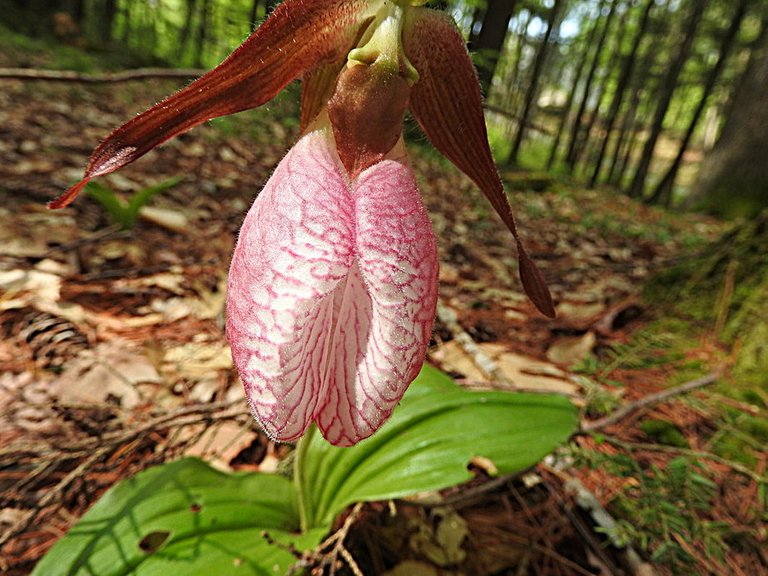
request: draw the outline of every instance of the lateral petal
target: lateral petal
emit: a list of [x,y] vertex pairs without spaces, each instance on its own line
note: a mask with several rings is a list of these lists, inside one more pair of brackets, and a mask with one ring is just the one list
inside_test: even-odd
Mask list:
[[70,204],[91,178],[109,173],[132,162],[163,142],[209,119],[257,107],[271,99],[290,82],[322,63],[343,58],[353,46],[366,20],[374,15],[377,3],[366,0],[285,0],[249,38],[218,66],[183,89],[130,120],[110,134],[93,152],[88,162],[83,179],[49,204],[49,208],[60,208]]
[[539,310],[550,318],[555,316],[554,306],[545,280],[525,250],[517,229],[514,218],[491,154],[487,134],[478,79],[461,34],[452,18],[442,13],[426,8],[414,8],[408,11],[403,35],[404,49],[409,60],[419,73],[420,79],[411,90],[410,103],[411,112],[433,145],[478,185],[514,236],[518,251],[520,277],[525,291]]
[[400,144],[388,158],[362,172],[354,185],[356,237],[356,260],[354,275],[360,274],[362,282],[353,281],[341,311],[334,340],[336,364],[330,368],[328,393],[323,405],[318,408],[317,423],[325,438],[334,445],[350,446],[374,433],[389,416],[422,366],[430,337],[436,307],[438,262],[436,242],[429,219],[423,206],[413,174]]
[[235,364],[242,378],[253,413],[266,432],[277,441],[290,441],[300,437],[315,417],[319,404],[326,397],[328,364],[334,353],[330,346],[338,317],[338,286],[347,279],[354,262],[354,208],[349,186],[333,146],[329,130],[318,130],[305,135],[284,158],[246,216],[231,263],[227,303],[227,333]]

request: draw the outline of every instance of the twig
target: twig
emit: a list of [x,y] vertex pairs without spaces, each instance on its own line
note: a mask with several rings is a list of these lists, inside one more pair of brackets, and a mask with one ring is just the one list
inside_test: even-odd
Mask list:
[[115,224],[90,235],[66,244],[55,246],[51,248],[40,257],[47,258],[57,253],[67,252],[92,243],[100,242],[113,235],[117,238],[126,238],[130,237],[130,231],[125,231],[121,230],[119,225]]
[[[583,395],[575,392],[569,392],[542,388],[521,386],[513,383],[509,386],[511,391],[525,393],[534,394],[555,395],[564,396],[575,400],[579,400],[583,399]],[[493,390],[499,388],[494,388],[493,382],[482,380],[462,378],[455,378],[457,383],[470,390]]]
[[39,444],[33,445],[26,443],[0,448],[0,462],[9,457],[17,459],[20,454],[26,454],[47,460],[53,457],[71,459],[93,451],[95,447],[113,447],[138,439],[148,433],[165,428],[189,426],[203,421],[212,423],[218,420],[234,419],[250,414],[242,401],[235,400],[199,405],[187,406],[131,427],[131,423],[123,424],[131,428],[108,433],[98,437],[90,437],[85,440],[60,445]]
[[82,462],[69,473],[43,496],[37,505],[37,507],[27,511],[20,520],[16,522],[3,533],[0,537],[0,548],[13,537],[27,529],[37,516],[38,513],[54,501],[55,498],[61,497],[65,489],[78,478],[82,476],[87,469],[96,461],[109,451],[109,447],[102,447],[95,450],[87,459]]
[[449,307],[440,300],[437,306],[437,315],[439,319],[451,333],[457,342],[479,370],[484,374],[482,375],[492,381],[512,385],[496,364],[482,351],[468,333],[463,329],[458,320],[456,313]]
[[723,458],[712,453],[690,449],[671,446],[648,443],[644,443],[626,442],[610,436],[604,436],[602,440],[615,446],[629,451],[640,450],[652,451],[687,456],[698,459],[704,459],[724,465],[760,484],[768,484],[768,476],[764,476],[739,463]]
[[[642,560],[640,556],[631,544],[625,544],[618,539],[616,534],[617,522],[602,505],[594,494],[586,488],[578,478],[568,477],[564,481],[563,488],[572,495],[577,506],[588,513],[592,520],[606,536],[616,550],[620,551],[624,564],[636,575],[652,576],[656,573],[651,566]],[[587,537],[597,555],[604,555],[599,542],[595,542],[594,535],[591,530],[588,534],[581,534]],[[576,516],[568,515],[575,527],[580,533],[587,527],[581,526],[581,522]],[[559,495],[555,493],[556,498],[560,500],[562,508],[568,513],[568,508]],[[603,558],[603,562],[612,563],[611,558]],[[562,473],[556,473],[557,477],[562,477]]]
[[[212,423],[221,420],[230,420],[249,415],[242,401],[227,401],[202,405],[187,406],[151,419],[128,429],[111,432],[79,442],[72,442],[60,446],[45,444],[30,445],[25,443],[4,447],[0,452],[0,467],[5,463],[17,463],[23,455],[26,461],[35,466],[35,470],[28,477],[17,484],[17,488],[28,487],[34,479],[35,484],[56,470],[56,464],[82,458],[83,460],[54,485],[46,489],[44,494],[33,507],[21,516],[0,535],[0,549],[11,539],[25,531],[48,506],[63,498],[64,494],[77,479],[85,476],[92,467],[108,455],[120,450],[125,445],[137,442],[144,437],[163,429],[191,426],[201,422]],[[123,423],[125,427],[131,423]]]
[[21,80],[87,83],[115,83],[148,79],[167,78],[177,78],[186,79],[198,77],[206,71],[199,69],[179,69],[143,68],[113,73],[95,74],[83,74],[78,72],[20,68],[0,68],[0,80],[6,79]]
[[[354,576],[364,576],[361,570],[351,554],[344,545],[344,543],[354,523],[359,519],[364,503],[361,502],[356,504],[339,529],[316,547],[313,551],[309,552],[304,559],[299,564],[300,568],[305,568],[309,566],[313,563],[318,563],[320,568],[330,566],[331,575],[334,575],[336,571],[336,561],[339,555],[344,559]],[[330,548],[329,552],[323,552],[323,550]]]
[[598,431],[614,424],[618,422],[634,411],[663,402],[671,398],[715,383],[720,376],[720,372],[714,372],[705,376],[685,383],[679,386],[674,387],[649,395],[634,402],[628,404],[618,409],[604,418],[582,424],[580,431],[582,433],[588,433]]

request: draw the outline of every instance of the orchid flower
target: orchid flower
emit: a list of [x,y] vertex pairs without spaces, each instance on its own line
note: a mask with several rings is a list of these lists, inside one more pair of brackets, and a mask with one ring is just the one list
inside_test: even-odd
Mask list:
[[417,0],[285,0],[224,63],[117,129],[92,153],[82,180],[49,205],[60,208],[71,202],[90,179],[113,171],[133,161],[161,143],[209,119],[261,106],[297,77],[303,80],[301,111],[302,136],[278,166],[246,216],[231,263],[227,303],[227,336],[255,418],[271,437],[282,442],[298,439],[314,421],[329,443],[350,446],[373,434],[386,420],[421,367],[429,340],[437,301],[438,261],[436,242],[408,160],[402,136],[403,117],[408,109],[435,147],[478,184],[516,240],[522,285],[536,306],[547,316],[554,316],[552,301],[544,280],[525,251],[489,149],[478,81],[463,39],[452,19]]

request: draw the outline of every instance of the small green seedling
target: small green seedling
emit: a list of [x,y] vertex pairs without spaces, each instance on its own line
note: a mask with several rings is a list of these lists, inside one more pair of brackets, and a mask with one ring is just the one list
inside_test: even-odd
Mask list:
[[96,200],[106,211],[115,223],[119,224],[123,230],[132,229],[138,218],[140,209],[144,206],[157,194],[171,188],[180,182],[184,177],[176,176],[163,181],[155,185],[143,188],[134,193],[128,202],[122,201],[111,188],[98,182],[90,181],[85,189],[86,193]]

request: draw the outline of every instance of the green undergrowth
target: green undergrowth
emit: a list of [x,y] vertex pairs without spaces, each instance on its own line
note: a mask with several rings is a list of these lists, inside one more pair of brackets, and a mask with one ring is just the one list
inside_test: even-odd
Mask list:
[[150,66],[169,66],[166,62],[144,55],[140,55],[125,47],[115,48],[94,46],[86,44],[66,44],[55,38],[45,36],[33,37],[22,34],[0,23],[0,66],[6,67],[31,68],[74,71],[82,73],[92,73]]
[[[639,370],[662,369],[666,374],[666,386],[679,385],[725,366],[724,375],[702,395],[689,396],[683,399],[711,415],[713,428],[702,439],[707,449],[718,456],[753,467],[768,440],[768,313],[764,304],[768,298],[768,213],[754,220],[735,224],[718,239],[681,258],[678,264],[661,271],[646,284],[643,297],[652,307],[653,319],[627,343],[611,346],[592,367],[583,367],[590,376],[603,383],[615,369]],[[682,447],[683,441],[674,430],[659,423],[641,423],[641,427],[650,441]]]
[[[728,569],[725,559],[728,548],[741,539],[741,546],[754,545],[751,539],[745,538],[739,529],[713,517],[710,512],[719,489],[708,467],[695,457],[686,454],[673,457],[662,465],[642,462],[630,451],[608,454],[595,450],[582,450],[575,453],[576,465],[602,470],[625,480],[624,488],[608,503],[608,509],[618,522],[608,531],[612,541],[633,545],[655,564],[665,567],[665,573],[688,575],[700,565],[695,554],[704,554],[712,566],[724,571]],[[695,553],[689,544],[695,542]]]
[[727,346],[733,360],[731,388],[739,399],[768,407],[768,314],[765,303],[768,298],[768,211],[754,220],[738,222],[718,240],[660,274],[647,286],[646,296],[649,301],[656,302],[671,316],[678,318],[683,327],[694,330],[704,336],[710,336]]
[[[768,313],[765,306],[768,295],[768,211],[758,218],[734,224],[717,239],[682,252],[676,264],[655,275],[647,284],[643,294],[652,318],[625,343],[604,348],[594,359],[585,362],[577,369],[592,386],[586,386],[586,412],[593,419],[615,411],[630,383],[620,381],[622,372],[657,378],[661,373],[670,388],[726,367],[715,385],[673,400],[681,405],[680,419],[672,411],[639,413],[630,436],[635,443],[595,434],[598,448],[574,448],[574,465],[601,470],[625,481],[607,507],[618,523],[612,536],[633,544],[670,574],[689,574],[701,568],[700,558],[706,558],[710,569],[726,574],[729,554],[738,549],[757,556],[762,536],[757,527],[765,517],[768,490],[760,464],[768,439]],[[757,494],[742,506],[743,524],[735,523],[723,512],[722,488],[723,464],[736,476],[750,476],[758,482]],[[681,409],[683,404],[698,410],[693,418]],[[598,447],[605,442],[613,446],[608,452]]]

